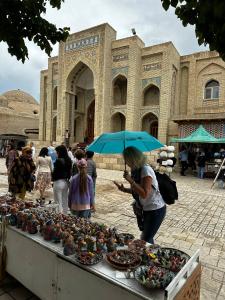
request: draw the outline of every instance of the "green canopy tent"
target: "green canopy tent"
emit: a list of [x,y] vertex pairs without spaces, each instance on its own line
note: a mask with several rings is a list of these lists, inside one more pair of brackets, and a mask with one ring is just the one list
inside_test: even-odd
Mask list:
[[201,125],[192,133],[192,134],[184,138],[173,138],[172,137],[171,142],[186,143],[225,143],[225,139],[220,139],[216,138],[212,135]]

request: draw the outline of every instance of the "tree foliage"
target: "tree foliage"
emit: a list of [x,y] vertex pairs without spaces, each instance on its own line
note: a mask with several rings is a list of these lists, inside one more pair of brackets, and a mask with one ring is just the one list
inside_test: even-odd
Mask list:
[[209,45],[210,50],[214,50],[218,51],[223,60],[225,60],[225,0],[161,0],[163,6],[166,11],[171,6],[175,8],[175,13],[182,22],[184,26],[191,25],[195,25],[195,31],[199,46],[200,44]]
[[46,6],[49,1],[51,7],[59,9],[61,8],[61,4],[65,0],[0,0],[0,41],[6,42],[8,46],[8,51],[10,54],[23,62],[28,58],[28,50],[24,40],[28,39],[36,44],[50,56],[52,49],[52,44],[55,44],[60,41],[65,41],[69,34],[69,28],[58,28],[53,24],[47,21],[43,16],[46,12]]

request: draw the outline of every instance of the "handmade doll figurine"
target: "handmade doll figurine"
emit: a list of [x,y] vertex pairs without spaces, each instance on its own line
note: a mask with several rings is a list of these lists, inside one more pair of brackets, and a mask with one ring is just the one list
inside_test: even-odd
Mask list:
[[16,226],[17,224],[17,217],[18,209],[16,207],[12,207],[10,210],[10,214],[11,212],[9,219],[9,224],[12,226]]
[[73,255],[75,252],[75,246],[73,241],[73,237],[70,235],[69,235],[65,242],[65,243],[64,247],[63,252],[65,256]]
[[31,234],[36,234],[38,231],[38,227],[39,223],[38,221],[33,214],[29,214],[31,215],[28,215],[27,227],[27,231]]
[[78,239],[78,243],[77,241],[78,245],[78,252],[87,251],[87,244],[85,240],[84,236],[81,235]]
[[97,238],[96,243],[96,249],[98,253],[107,252],[107,247],[105,243],[105,240],[101,238]]
[[52,241],[53,239],[54,243],[59,243],[62,237],[62,232],[59,224],[55,224],[53,228],[52,237]]
[[22,220],[23,212],[19,211],[17,215],[17,225],[16,223],[17,228],[21,228],[22,226]]
[[114,252],[112,251],[116,250],[116,245],[115,241],[117,241],[112,237],[110,238],[108,238],[106,242],[107,250],[109,252]]
[[22,231],[26,231],[27,229],[28,214],[27,213],[23,213],[22,216],[22,226],[21,227]]
[[48,220],[44,226],[43,229],[43,234],[44,240],[49,241],[53,240],[52,239],[53,228],[52,221],[52,220]]
[[95,252],[96,250],[96,238],[91,236],[87,237],[89,238],[86,238],[87,247],[87,251],[90,252]]

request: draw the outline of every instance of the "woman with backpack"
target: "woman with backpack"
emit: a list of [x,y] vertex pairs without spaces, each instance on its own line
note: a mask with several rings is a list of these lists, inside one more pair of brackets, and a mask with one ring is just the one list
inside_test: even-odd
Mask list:
[[59,212],[65,214],[67,214],[68,210],[68,198],[69,180],[71,176],[72,167],[72,163],[71,160],[68,155],[67,148],[63,145],[61,145],[55,148],[58,157],[55,162],[53,171],[52,175],[53,185],[54,199],[57,204],[59,204]]
[[115,182],[115,183],[120,191],[128,193],[131,193],[136,202],[133,203],[134,211],[135,215],[136,215],[139,228],[142,232],[141,238],[147,242],[154,244],[154,240],[153,239],[159,228],[166,214],[166,205],[159,191],[159,188],[155,173],[151,167],[146,163],[146,157],[137,148],[133,147],[127,147],[123,152],[123,156],[126,163],[131,169],[131,176],[126,170],[124,173],[124,177],[126,181],[130,184],[130,188],[125,188],[122,183],[121,185]]

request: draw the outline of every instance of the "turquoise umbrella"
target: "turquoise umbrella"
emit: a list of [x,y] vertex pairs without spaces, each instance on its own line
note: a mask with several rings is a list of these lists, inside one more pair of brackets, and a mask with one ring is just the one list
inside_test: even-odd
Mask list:
[[97,138],[88,146],[87,150],[92,151],[97,153],[108,154],[121,154],[125,148],[131,146],[135,147],[142,152],[148,152],[163,147],[164,145],[151,135],[144,131],[119,131],[121,132],[109,133],[104,133]]

